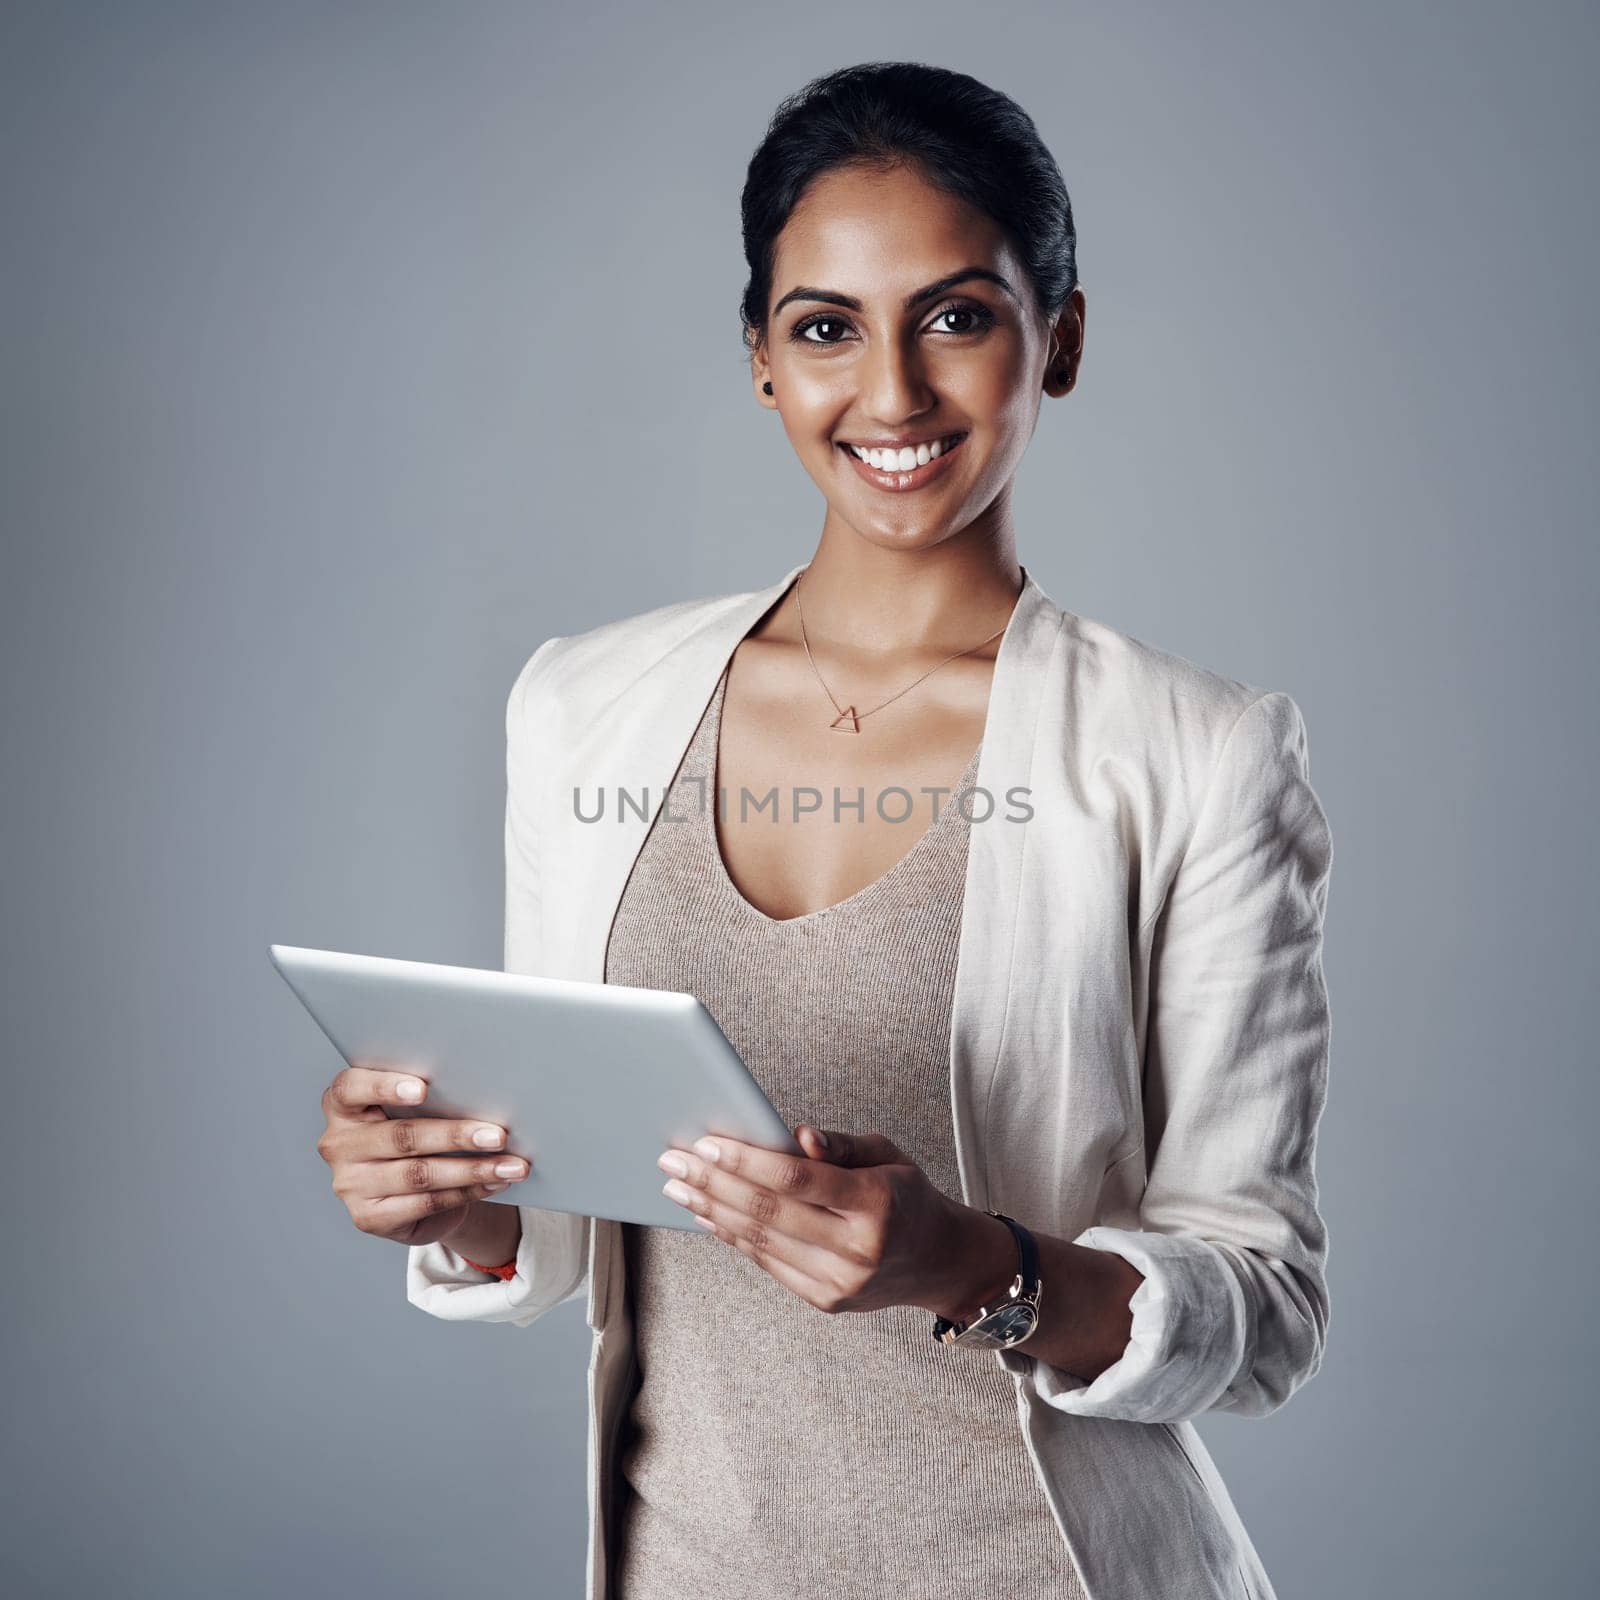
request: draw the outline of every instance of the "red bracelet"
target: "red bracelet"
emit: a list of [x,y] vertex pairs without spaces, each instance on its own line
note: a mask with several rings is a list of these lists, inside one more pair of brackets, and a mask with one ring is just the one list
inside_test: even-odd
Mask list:
[[463,1257],[473,1268],[499,1278],[504,1281],[508,1281],[516,1276],[516,1258],[499,1267],[490,1267],[474,1261],[469,1258]]

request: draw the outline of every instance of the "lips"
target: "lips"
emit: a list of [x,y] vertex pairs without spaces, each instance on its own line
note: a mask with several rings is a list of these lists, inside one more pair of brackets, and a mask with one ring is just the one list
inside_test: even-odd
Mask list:
[[968,435],[961,433],[953,436],[953,442],[944,447],[941,454],[925,463],[906,470],[880,470],[863,461],[843,442],[836,446],[855,473],[873,487],[895,493],[914,491],[934,482],[946,469],[948,462],[959,453]]

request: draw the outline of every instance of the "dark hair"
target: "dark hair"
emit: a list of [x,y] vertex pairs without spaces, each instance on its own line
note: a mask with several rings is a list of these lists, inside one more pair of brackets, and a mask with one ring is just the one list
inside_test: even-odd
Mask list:
[[915,165],[931,183],[989,215],[1018,247],[1040,314],[1052,321],[1076,286],[1076,238],[1070,197],[1057,165],[1028,114],[1008,96],[963,73],[914,62],[871,62],[843,68],[813,80],[781,103],[749,164],[741,201],[743,242],[750,275],[740,306],[747,351],[765,335],[777,239],[808,185],[823,172],[846,165]]

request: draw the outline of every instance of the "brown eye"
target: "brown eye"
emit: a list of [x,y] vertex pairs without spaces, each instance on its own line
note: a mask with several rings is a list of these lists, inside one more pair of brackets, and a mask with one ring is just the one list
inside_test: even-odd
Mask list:
[[824,337],[813,339],[808,337],[812,330],[825,328],[835,330],[843,329],[845,325],[841,319],[827,316],[810,319],[798,325],[794,331],[793,337],[803,342],[830,344],[841,342],[837,337]]
[[950,318],[967,319],[965,325],[953,327],[947,326],[936,330],[950,336],[961,336],[983,331],[996,322],[995,314],[984,306],[969,301],[943,307],[932,320],[936,325]]

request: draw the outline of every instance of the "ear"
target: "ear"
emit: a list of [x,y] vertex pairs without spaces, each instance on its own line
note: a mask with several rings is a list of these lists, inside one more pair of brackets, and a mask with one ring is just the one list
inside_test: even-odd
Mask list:
[[1086,298],[1081,284],[1075,287],[1051,328],[1055,352],[1046,369],[1043,385],[1045,392],[1054,396],[1064,396],[1074,388],[1082,356],[1086,313]]
[[755,346],[751,354],[751,369],[753,385],[757,402],[768,409],[777,410],[776,395],[766,393],[763,385],[772,381],[766,346],[764,341]]

